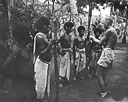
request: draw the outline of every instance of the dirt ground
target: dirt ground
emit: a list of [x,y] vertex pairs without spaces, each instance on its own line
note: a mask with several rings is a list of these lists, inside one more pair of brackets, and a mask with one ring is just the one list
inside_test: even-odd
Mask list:
[[[127,100],[128,94],[128,44],[117,44],[116,48],[114,52],[115,52],[115,60],[113,64],[113,68],[109,70],[107,80],[108,78],[108,94],[106,98],[101,98],[101,97],[98,93],[100,92],[99,87],[97,83],[96,78],[92,79],[91,79],[87,77],[88,73],[89,72],[85,69],[81,74],[86,78],[83,80],[78,80],[74,82],[71,82],[70,85],[65,86],[65,87],[60,89],[59,102],[128,102],[128,98]],[[51,102],[54,102],[54,96],[53,98],[55,92],[53,92],[53,94],[51,96]]]
[[[99,87],[97,83],[96,78],[92,79],[91,79],[87,77],[88,73],[88,71],[86,68],[81,74],[86,78],[83,80],[78,80],[74,82],[72,80],[71,83],[62,88],[59,89],[59,102],[128,102],[128,44],[123,44],[119,43],[120,44],[117,44],[114,53],[115,51],[115,60],[113,64],[113,68],[109,70],[108,77],[107,76],[108,82],[108,96],[105,98],[101,98],[101,96],[97,93],[101,92],[99,91]],[[27,95],[28,95],[30,90],[29,90],[28,86],[24,80],[21,80],[12,84],[11,80],[8,79],[4,80],[4,89],[11,91],[9,93],[1,94],[0,92],[0,102],[27,102]],[[52,69],[51,82],[51,87],[50,102],[55,102],[55,83],[54,72]],[[18,100],[19,98],[20,100],[20,101]],[[53,63],[52,66],[53,68]]]

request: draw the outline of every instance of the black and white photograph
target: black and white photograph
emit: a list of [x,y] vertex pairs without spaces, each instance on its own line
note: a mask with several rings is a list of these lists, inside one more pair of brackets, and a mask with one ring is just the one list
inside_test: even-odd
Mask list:
[[0,0],[0,102],[128,102],[128,0]]

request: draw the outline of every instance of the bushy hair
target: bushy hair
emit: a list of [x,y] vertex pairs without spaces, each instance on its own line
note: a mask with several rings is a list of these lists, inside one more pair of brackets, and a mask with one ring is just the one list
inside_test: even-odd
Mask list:
[[64,29],[66,30],[67,28],[71,28],[75,25],[71,22],[66,22],[64,25]]
[[94,31],[95,36],[97,32],[100,34],[101,34],[106,30],[103,28],[97,27],[99,28],[95,28]]
[[113,24],[113,18],[112,17],[108,17],[104,20],[107,20],[110,26],[111,25]]
[[77,30],[80,34],[80,32],[81,30],[85,30],[85,27],[83,26],[79,26]]
[[17,24],[13,27],[12,32],[12,34],[16,41],[20,42],[18,43],[23,43],[23,42],[27,44],[27,42],[28,44],[31,40],[29,32],[29,27],[26,25],[28,24],[20,23],[18,24]]
[[41,30],[43,26],[49,26],[50,22],[50,20],[46,17],[42,16],[44,17],[40,17],[36,23],[36,27],[39,32]]

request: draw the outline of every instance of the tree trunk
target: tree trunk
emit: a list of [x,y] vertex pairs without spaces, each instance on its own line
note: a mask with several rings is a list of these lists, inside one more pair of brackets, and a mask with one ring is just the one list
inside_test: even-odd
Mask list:
[[75,0],[69,0],[69,1],[71,12],[72,17],[74,25],[75,30],[74,34],[75,33],[76,36],[78,34],[77,29],[80,25],[80,19],[78,13],[78,12]]
[[89,39],[90,33],[90,27],[92,14],[92,2],[89,2],[89,8],[88,21],[88,32],[87,39]]
[[8,9],[7,0],[1,0],[2,5],[3,3],[4,10],[4,14],[7,18],[8,13]]
[[[56,86],[56,93],[55,102],[59,102],[59,70],[58,66],[57,62],[58,64],[57,59],[57,44],[54,44],[54,64],[55,72]],[[53,37],[57,37],[57,21],[54,21],[54,29],[55,31],[54,32],[55,36]]]
[[13,5],[13,0],[7,0],[8,8],[8,18],[9,30],[9,41],[10,49],[13,43],[12,28],[11,17],[11,8]]
[[[54,44],[54,65],[55,75],[55,79],[56,85],[55,83],[56,87],[55,85],[56,89],[56,91],[55,102],[59,102],[59,71],[58,66],[57,62],[58,64],[57,59],[57,44]],[[55,5],[55,0],[52,0],[53,4],[52,8],[52,12],[54,27],[54,38],[58,37],[57,36],[57,20],[58,19],[54,20],[55,16],[55,10],[54,12],[55,8],[54,5],[55,7],[54,3]],[[52,31],[53,31],[53,30],[52,29]]]
[[124,34],[122,41],[122,43],[126,43],[126,34]]
[[126,21],[125,30],[123,36],[122,43],[126,43],[126,40],[127,28],[128,23],[126,19]]

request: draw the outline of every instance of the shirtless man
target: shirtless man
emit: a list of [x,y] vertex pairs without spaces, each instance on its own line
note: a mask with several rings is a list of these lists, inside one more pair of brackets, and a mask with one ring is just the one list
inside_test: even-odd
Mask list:
[[59,40],[59,46],[60,50],[59,48],[60,60],[60,67],[59,72],[60,80],[59,87],[63,87],[63,85],[67,82],[69,82],[70,72],[70,61],[71,63],[70,58],[71,43],[71,37],[70,33],[72,32],[72,27],[74,26],[72,22],[66,22],[64,25],[64,31],[65,29],[64,35],[61,36]]
[[75,79],[78,78],[78,77],[82,79],[83,79],[83,77],[78,75],[80,74],[80,73],[86,66],[85,67],[86,63],[86,56],[85,52],[86,46],[86,37],[84,36],[85,32],[85,27],[84,26],[80,26],[79,25],[78,30],[79,35],[74,39],[73,46],[73,56],[75,67],[75,78],[74,76],[73,80],[77,80]]
[[[30,41],[32,40],[30,37],[29,31],[29,27],[26,24],[20,23],[13,26],[12,33],[14,39],[12,40],[14,41],[12,45],[11,44],[11,49],[9,50],[9,54],[6,59],[3,63],[1,69],[2,74],[8,78],[12,80],[12,84],[14,85],[15,89],[16,90],[14,90],[18,97],[17,98],[16,97],[17,101],[21,101],[22,98],[24,101],[29,100],[27,101],[33,102],[36,96],[35,87],[34,73],[34,69],[32,53],[31,47],[27,45],[30,45]],[[25,99],[24,96],[16,92],[18,91],[15,91],[19,89],[19,87],[21,88],[20,90],[28,88],[26,89],[30,90],[25,96],[29,98]],[[21,82],[26,83],[23,89],[21,83]],[[27,91],[23,90],[24,93],[27,93],[25,92]]]
[[49,26],[50,22],[48,18],[44,17],[41,17],[37,22],[37,27],[38,33],[35,35],[34,40],[34,47],[33,51],[34,57],[34,64],[35,68],[34,69],[35,73],[35,77],[36,85],[35,87],[37,95],[37,99],[39,99],[39,100],[44,98],[46,91],[48,96],[49,96],[50,92],[50,78],[49,67],[52,55],[51,56],[51,52],[50,50],[53,44],[54,40],[49,41],[48,35],[49,31]]
[[[88,77],[91,78],[93,78],[95,75],[96,68],[98,59],[99,59],[102,48],[102,46],[95,42],[91,42],[91,54],[89,66],[89,73]],[[102,32],[105,30],[100,28],[100,27],[96,28],[95,27],[94,32],[95,38],[99,39],[99,37],[102,33]]]
[[99,44],[103,44],[104,42],[104,47],[102,51],[101,55],[97,63],[97,67],[96,74],[99,86],[100,86],[101,92],[101,96],[104,97],[107,95],[107,87],[106,76],[108,71],[112,66],[112,65],[114,58],[114,53],[113,51],[115,46],[117,42],[117,33],[115,29],[114,29],[112,25],[113,23],[113,22],[112,18],[108,17],[110,18],[106,18],[106,20],[104,24],[104,28],[107,29],[107,30],[104,36],[101,40],[97,39],[93,36],[90,36],[90,39]]

